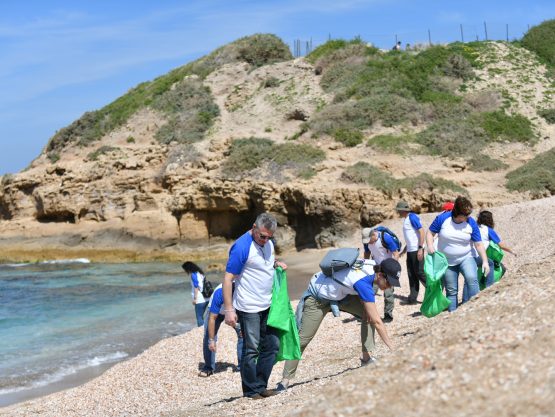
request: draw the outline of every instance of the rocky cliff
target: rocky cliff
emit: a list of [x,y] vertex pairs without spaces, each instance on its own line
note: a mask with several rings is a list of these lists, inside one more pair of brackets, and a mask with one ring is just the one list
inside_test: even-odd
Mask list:
[[[402,178],[431,174],[464,188],[477,205],[486,206],[532,198],[528,193],[507,192],[504,174],[553,146],[555,139],[554,128],[534,113],[552,96],[543,66],[536,62],[526,70],[530,83],[516,85],[509,80],[524,71],[521,61],[505,58],[510,53],[532,63],[532,54],[504,43],[488,43],[486,59],[474,78],[466,83],[468,94],[494,89],[508,95],[512,111],[533,118],[532,128],[538,140],[531,144],[510,141],[491,143],[487,154],[503,159],[506,167],[490,172],[471,171],[467,160],[417,152],[423,145],[407,144],[403,153],[393,153],[363,144],[342,143],[332,134],[323,133],[309,123],[337,100],[337,95],[322,86],[322,62],[305,59],[278,59],[256,64],[236,57],[225,47],[185,68],[193,69],[180,75],[178,70],[171,73],[171,83],[162,77],[129,93],[143,96],[163,81],[170,87],[134,110],[121,123],[105,109],[83,118],[57,133],[26,171],[2,177],[0,191],[1,259],[32,259],[83,255],[103,260],[199,257],[224,255],[229,242],[249,228],[258,212],[268,211],[276,215],[280,225],[277,242],[282,250],[334,246],[351,239],[361,225],[370,226],[394,215],[393,208],[399,198],[407,199],[418,212],[434,211],[459,192],[422,179],[408,186]],[[290,159],[298,158],[297,165],[272,160],[273,148],[259,156],[244,155],[237,160],[257,159],[253,168],[237,173],[230,161],[231,145],[236,138],[266,138],[277,146],[289,146]],[[401,185],[389,189],[346,180],[345,169],[363,162],[376,167]],[[415,120],[390,124],[378,121],[361,129],[364,139],[382,135],[417,134],[432,122]],[[302,144],[324,152],[324,158],[308,167],[303,165]],[[96,131],[93,140],[86,123],[92,117]],[[212,66],[208,72],[194,69],[208,62]],[[122,100],[131,100],[126,96],[107,107],[114,108]],[[299,174],[299,166],[308,169],[309,175]],[[492,71],[500,63],[506,72]],[[178,105],[169,98],[179,97]],[[467,93],[456,93],[465,100]]]

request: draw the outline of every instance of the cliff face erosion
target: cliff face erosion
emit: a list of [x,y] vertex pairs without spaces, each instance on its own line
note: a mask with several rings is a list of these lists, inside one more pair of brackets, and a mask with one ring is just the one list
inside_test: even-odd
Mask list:
[[273,35],[256,35],[231,43],[196,61],[149,82],[143,83],[103,109],[88,113],[53,136],[40,154],[24,172],[2,176],[0,188],[1,259],[23,260],[82,255],[100,260],[199,257],[224,255],[230,241],[248,230],[257,214],[266,210],[276,215],[279,226],[276,242],[281,250],[334,246],[350,240],[361,226],[371,226],[393,216],[396,200],[405,199],[419,212],[438,211],[443,202],[466,192],[477,206],[492,206],[551,195],[552,188],[519,189],[510,184],[512,172],[548,154],[555,141],[554,126],[538,114],[551,106],[553,91],[544,66],[527,49],[502,42],[439,46],[420,51],[384,53],[357,41],[325,44],[306,58],[292,59],[287,47]]

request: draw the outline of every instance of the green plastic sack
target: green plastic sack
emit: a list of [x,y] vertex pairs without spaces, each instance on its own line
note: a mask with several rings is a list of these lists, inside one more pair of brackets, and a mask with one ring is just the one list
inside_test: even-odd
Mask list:
[[[501,261],[504,256],[504,252],[497,244],[490,240],[486,253],[487,257],[494,262],[494,281],[498,282],[504,274],[504,270],[501,266]],[[482,274],[481,268],[478,268],[478,278],[480,289],[481,290],[486,288],[487,277]]]
[[486,251],[487,257],[495,262],[500,263],[502,260],[504,256],[504,252],[497,244],[492,241],[491,240]]
[[272,296],[272,300],[267,322],[268,325],[277,329],[279,334],[280,346],[275,362],[286,360],[297,360],[301,359],[300,342],[295,315],[290,303],[287,285],[287,277],[285,272],[281,267],[277,267],[274,273]]
[[443,286],[442,279],[448,267],[447,259],[443,253],[437,251],[431,255],[427,255],[424,261],[424,271],[426,278],[426,288],[424,298],[420,310],[423,315],[430,318],[444,311],[451,303],[443,293]]

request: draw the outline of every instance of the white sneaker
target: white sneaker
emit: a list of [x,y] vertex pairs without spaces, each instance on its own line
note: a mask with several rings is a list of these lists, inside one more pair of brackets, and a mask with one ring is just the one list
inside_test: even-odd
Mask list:
[[375,357],[371,356],[368,360],[360,359],[361,365],[361,367],[367,366],[376,362],[377,359]]
[[284,391],[288,389],[290,382],[290,380],[284,377],[280,383],[279,382],[276,388],[277,391]]

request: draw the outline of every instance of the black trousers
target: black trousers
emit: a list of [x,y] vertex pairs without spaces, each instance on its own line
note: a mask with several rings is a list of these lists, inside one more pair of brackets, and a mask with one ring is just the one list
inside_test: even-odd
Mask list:
[[426,286],[426,280],[423,267],[424,267],[424,260],[419,261],[417,257],[418,251],[411,252],[406,252],[407,257],[406,262],[408,276],[410,289],[409,301],[416,301],[419,291],[419,283],[421,282],[424,287]]

